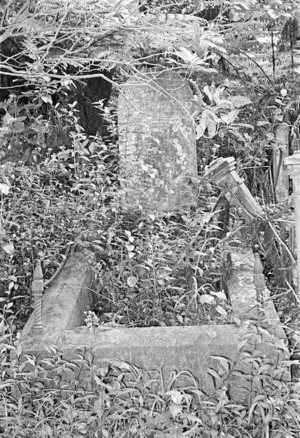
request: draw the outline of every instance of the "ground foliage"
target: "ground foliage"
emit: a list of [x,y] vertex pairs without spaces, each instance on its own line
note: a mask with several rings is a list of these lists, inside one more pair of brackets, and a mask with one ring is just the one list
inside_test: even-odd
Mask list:
[[2,226],[2,243],[1,294],[3,303],[12,300],[15,304],[15,310],[23,321],[31,310],[32,301],[30,288],[33,269],[37,258],[42,259],[46,282],[57,271],[67,255],[78,246],[88,247],[95,253],[96,261],[93,267],[99,280],[101,299],[97,307],[102,313],[102,323],[113,322],[128,325],[189,325],[197,322],[224,321],[227,317],[228,306],[224,277],[230,267],[224,257],[228,238],[222,239],[223,233],[218,222],[219,210],[215,211],[217,190],[203,183],[199,193],[198,207],[190,211],[180,212],[172,217],[160,217],[144,205],[132,217],[123,209],[121,201],[125,194],[116,182],[117,151],[95,138],[92,145],[81,132],[73,132],[74,154],[67,150],[54,154],[40,164],[29,167],[14,164],[6,165],[6,173],[10,179],[10,186],[7,194],[2,194],[1,204]]
[[[50,252],[55,266],[65,249],[86,234],[87,216],[94,222],[94,228],[102,229],[95,218],[95,200],[91,202],[89,190],[96,184],[99,203],[105,203],[102,189],[97,184],[114,180],[117,166],[110,172],[108,164],[115,160],[114,143],[106,141],[106,158],[92,174],[92,182],[78,166],[78,156],[81,163],[99,155],[93,153],[95,142],[84,136],[75,115],[76,102],[70,104],[67,99],[56,103],[56,93],[64,94],[74,85],[73,80],[83,80],[96,76],[103,77],[103,69],[115,74],[114,80],[106,76],[106,80],[112,82],[115,96],[125,79],[146,67],[171,68],[186,76],[192,86],[197,106],[194,116],[198,145],[199,173],[214,157],[232,155],[237,158],[239,168],[253,194],[261,197],[265,203],[274,200],[274,177],[271,173],[272,150],[275,140],[274,129],[278,123],[286,122],[292,125],[291,148],[297,149],[298,109],[297,50],[298,11],[296,2],[269,1],[262,3],[251,0],[230,2],[145,2],[139,6],[133,2],[102,2],[97,6],[91,1],[66,4],[59,2],[2,1],[0,35],[5,49],[1,55],[3,81],[1,90],[11,95],[0,105],[4,114],[0,131],[1,154],[3,161],[28,161],[35,165],[32,170],[18,167],[16,171],[5,165],[1,168],[2,180],[3,224],[1,228],[2,256],[10,258],[13,246],[17,247],[19,256],[14,255],[12,266],[4,260],[2,292],[16,297],[20,279],[24,280],[28,291],[29,266],[38,253],[46,250],[45,261],[47,267]],[[98,104],[101,110],[112,115],[117,105],[114,100],[110,110]],[[272,261],[275,271],[282,261],[280,257]],[[10,178],[14,188],[5,198]],[[28,206],[36,205],[37,213],[29,214],[33,209],[25,206],[25,199]],[[51,223],[48,239],[44,237],[45,228]],[[53,130],[61,130],[54,137],[57,144],[53,145]],[[121,260],[115,261],[113,255],[111,264],[119,266]],[[24,270],[19,271],[19,262],[22,258]],[[191,276],[199,284],[199,266],[197,276]],[[107,212],[103,211],[100,219],[104,221]],[[20,191],[20,187],[27,188],[23,195]]]
[[[112,83],[115,97],[126,78],[146,67],[174,69],[187,78],[191,84],[198,109],[194,115],[198,152],[199,174],[214,157],[234,155],[252,193],[266,204],[275,200],[271,165],[276,125],[287,122],[291,127],[290,152],[298,148],[299,127],[298,32],[298,5],[296,1],[259,1],[144,2],[142,15],[136,16],[125,2],[30,2],[1,0],[0,42],[5,49],[1,55],[2,78],[1,87],[7,98],[1,105],[0,145],[2,162],[0,187],[1,197],[1,328],[2,334],[0,419],[4,421],[1,432],[9,436],[144,436],[157,438],[190,436],[225,437],[296,437],[299,433],[299,386],[283,383],[274,367],[269,378],[268,367],[261,358],[245,356],[264,385],[263,395],[250,394],[248,407],[234,405],[226,397],[221,378],[215,397],[205,398],[194,379],[187,388],[177,388],[177,377],[172,375],[169,386],[160,387],[161,378],[153,390],[147,373],[127,364],[115,362],[98,370],[81,356],[78,361],[91,372],[92,383],[89,391],[83,390],[78,379],[74,379],[72,390],[60,385],[62,370],[79,367],[62,360],[59,354],[47,365],[54,370],[55,378],[37,364],[30,374],[24,373],[24,366],[8,358],[16,333],[31,311],[30,282],[36,257],[43,257],[46,279],[55,272],[70,248],[77,244],[91,247],[98,257],[94,269],[104,274],[107,282],[102,291],[107,300],[120,303],[114,312],[103,312],[101,323],[106,323],[108,318],[131,325],[145,319],[140,307],[129,313],[128,304],[136,301],[138,294],[146,306],[146,297],[137,293],[141,285],[153,299],[147,313],[147,321],[159,325],[194,323],[190,307],[202,308],[205,318],[218,316],[222,319],[227,308],[221,295],[223,260],[219,258],[221,241],[213,221],[206,224],[195,240],[193,230],[204,222],[196,212],[185,213],[179,220],[163,220],[144,209],[137,222],[125,225],[118,199],[120,195],[116,174],[118,165],[116,127],[110,139],[87,138],[79,125],[74,102],[56,100],[57,94],[67,93],[77,79],[82,81],[94,76],[104,77]],[[266,207],[268,218],[253,226],[253,235],[264,253],[273,255],[267,269],[288,273],[291,259],[289,254],[291,239],[287,214],[286,223],[271,218],[278,215],[278,206]],[[289,299],[294,290],[285,281],[290,279],[287,274],[277,299],[280,304],[283,294]],[[99,108],[111,119],[116,107],[114,100],[109,110],[98,101]],[[297,351],[299,340],[296,324],[292,328],[293,348]],[[176,252],[178,242],[186,251],[175,259],[167,251]],[[201,208],[209,215],[213,210],[198,197]],[[268,236],[267,244],[256,238],[260,232]],[[111,279],[111,268],[117,272],[117,285]],[[160,311],[164,306],[167,315],[164,324]],[[201,190],[211,195],[211,189],[204,184]],[[20,398],[16,396],[16,388],[25,390]],[[19,163],[19,159],[31,163],[31,168]],[[61,131],[51,137],[54,127]],[[110,71],[111,80],[102,70]],[[222,360],[226,373],[229,365]],[[162,246],[161,236],[167,239]]]
[[96,308],[100,323],[124,324],[128,326],[187,325],[194,325],[206,323],[223,323],[230,320],[230,306],[227,301],[225,276],[230,267],[225,259],[226,249],[225,241],[218,237],[221,231],[217,221],[213,222],[214,217],[218,218],[217,213],[207,211],[205,214],[203,207],[195,211],[180,213],[166,217],[160,217],[149,211],[129,217],[125,214],[112,224],[102,238],[102,242],[106,241],[104,262],[107,269],[100,270],[100,298]]
[[[22,349],[18,341],[13,346],[15,317],[8,305],[5,310],[5,320],[1,320],[0,347],[1,370],[0,383],[0,431],[3,438],[20,437],[78,437],[82,436],[112,438],[118,437],[177,438],[189,437],[226,438],[297,437],[299,433],[299,407],[299,383],[290,383],[283,380],[286,365],[285,361],[277,361],[276,365],[269,362],[255,346],[267,332],[257,327],[249,338],[245,338],[239,346],[240,356],[243,371],[238,371],[236,364],[222,357],[212,357],[215,366],[207,369],[207,378],[215,381],[215,389],[210,395],[206,394],[201,385],[189,371],[181,371],[166,375],[163,369],[142,369],[126,362],[111,359],[96,362],[91,351],[78,351],[72,360],[66,358],[53,347],[45,349],[45,356],[39,360],[30,356],[22,357]],[[229,376],[242,376],[247,387],[244,402],[239,404],[230,399],[230,385]],[[269,339],[273,349],[279,353],[286,350],[283,345],[274,345]]]

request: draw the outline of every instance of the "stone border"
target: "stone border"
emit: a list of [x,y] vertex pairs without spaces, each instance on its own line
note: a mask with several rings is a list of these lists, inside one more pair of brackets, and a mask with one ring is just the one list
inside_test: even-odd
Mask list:
[[[208,368],[218,369],[220,362],[210,356],[221,356],[233,362],[237,361],[240,343],[249,335],[254,335],[253,328],[250,323],[251,320],[260,325],[256,303],[256,293],[253,281],[254,256],[249,252],[236,252],[232,255],[233,261],[232,275],[227,284],[237,324],[210,325],[178,327],[122,328],[99,327],[91,329],[83,325],[83,312],[87,310],[92,300],[91,289],[93,285],[93,276],[89,261],[92,254],[86,251],[72,255],[56,282],[46,291],[43,301],[43,323],[45,327],[42,336],[34,335],[31,330],[33,320],[32,315],[22,332],[21,341],[24,355],[45,356],[45,346],[54,346],[69,359],[75,358],[78,351],[92,351],[96,364],[111,359],[123,360],[147,369],[162,367],[165,376],[169,376],[172,371],[188,370],[200,381],[204,391],[210,393],[214,390],[213,380],[207,373]],[[261,340],[255,348],[263,356],[277,363],[279,357],[288,358],[284,346],[286,338],[268,291],[264,290],[265,308],[264,324],[271,336],[263,335]],[[243,378],[231,375],[226,381],[231,397],[241,403],[245,402],[245,382]],[[285,373],[284,379],[289,381],[289,372]],[[280,350],[275,349],[274,339]],[[248,372],[243,366],[240,370]]]
[[75,328],[84,324],[84,313],[94,301],[93,292],[95,289],[95,280],[91,266],[94,256],[92,252],[85,249],[81,249],[72,254],[67,261],[63,269],[51,285],[44,293],[42,303],[42,321],[44,329],[42,335],[37,335],[32,332],[32,328],[34,320],[34,314],[32,313],[25,326],[22,332],[22,342],[31,344],[31,339],[34,338],[34,342],[39,342],[39,338],[46,344],[52,343],[58,344],[61,337],[65,330],[70,330]]

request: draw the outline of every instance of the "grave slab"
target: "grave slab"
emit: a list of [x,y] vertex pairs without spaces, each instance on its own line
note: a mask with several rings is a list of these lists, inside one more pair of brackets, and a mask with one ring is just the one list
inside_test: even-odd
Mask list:
[[[33,320],[29,320],[21,336],[23,356],[30,355],[42,358],[50,354],[45,351],[45,347],[55,347],[62,352],[66,359],[78,359],[78,353],[89,352],[93,355],[96,366],[113,359],[123,360],[147,369],[162,367],[164,376],[169,377],[172,371],[190,370],[199,381],[204,391],[211,394],[214,390],[213,381],[208,372],[209,368],[218,369],[219,362],[211,356],[221,356],[233,362],[237,359],[239,352],[239,345],[246,337],[257,336],[258,321],[253,280],[253,255],[248,252],[235,254],[233,258],[234,263],[232,276],[228,283],[228,287],[235,316],[241,319],[239,324],[209,325],[185,327],[116,328],[104,327],[90,328],[82,325],[83,315],[75,320],[74,315],[78,315],[78,303],[80,303],[81,313],[90,305],[90,296],[87,292],[87,282],[80,282],[83,286],[76,289],[77,299],[72,299],[74,282],[72,277],[75,271],[80,279],[86,276],[83,270],[78,271],[78,265],[73,258],[62,277],[65,286],[59,289],[57,284],[49,288],[43,304],[45,329],[42,336],[33,335],[30,330]],[[264,357],[276,364],[280,358],[287,358],[287,351],[285,347],[285,335],[271,300],[266,298],[269,292],[265,291],[266,310],[264,326],[270,334],[268,337],[262,335],[258,346],[254,341],[256,350]],[[247,385],[243,378],[232,375],[226,382],[231,398],[237,402],[246,403]],[[247,366],[241,365],[238,369],[243,372],[248,372]],[[289,380],[289,374],[287,370],[284,379]],[[89,265],[85,262],[85,269],[88,273]],[[61,308],[67,300],[67,307]],[[274,345],[279,345],[279,351]]]

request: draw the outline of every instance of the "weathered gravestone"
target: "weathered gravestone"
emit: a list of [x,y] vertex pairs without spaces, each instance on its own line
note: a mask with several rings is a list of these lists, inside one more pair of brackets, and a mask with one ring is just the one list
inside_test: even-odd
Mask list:
[[125,193],[123,202],[127,208],[132,208],[142,204],[146,204],[159,211],[172,211],[192,205],[195,201],[196,195],[194,186],[190,181],[197,176],[197,166],[196,143],[192,113],[195,108],[192,92],[186,80],[177,73],[172,71],[146,71],[128,80],[122,88],[119,96],[118,111],[120,162],[120,180]]

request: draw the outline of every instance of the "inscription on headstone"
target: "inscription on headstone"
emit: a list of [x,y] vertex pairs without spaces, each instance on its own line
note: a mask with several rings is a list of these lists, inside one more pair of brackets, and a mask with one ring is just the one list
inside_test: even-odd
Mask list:
[[122,88],[119,96],[118,111],[120,162],[120,179],[126,195],[124,201],[126,207],[132,208],[144,203],[152,208],[162,211],[172,211],[194,204],[196,197],[195,188],[190,179],[197,176],[197,166],[196,143],[192,113],[195,109],[193,95],[187,81],[177,73],[172,71],[155,72],[150,70],[128,79]]

